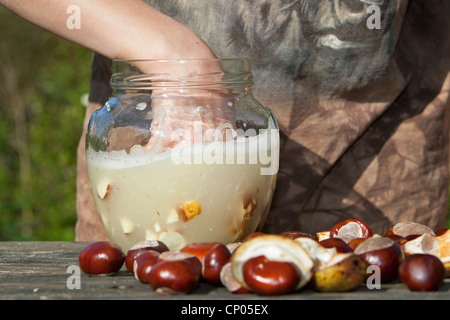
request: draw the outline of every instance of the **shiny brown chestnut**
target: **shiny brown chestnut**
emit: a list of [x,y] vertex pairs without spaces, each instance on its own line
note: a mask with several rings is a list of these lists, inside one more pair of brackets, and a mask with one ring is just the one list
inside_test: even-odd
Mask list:
[[220,274],[222,269],[224,265],[230,261],[231,253],[225,245],[221,244],[218,244],[212,248],[205,256],[202,267],[202,275],[205,280],[214,285],[218,286],[222,284],[220,278]]
[[180,251],[192,254],[198,258],[202,264],[202,275],[205,280],[210,283],[217,286],[222,285],[220,278],[220,273],[223,266],[230,260],[231,254],[227,246],[219,242],[205,242],[203,243],[190,243],[180,250]]
[[243,266],[243,276],[246,284],[247,284],[251,291],[261,295],[278,295],[291,293],[295,290],[300,280],[300,274],[294,264],[287,262],[270,260],[263,255],[247,260]]
[[126,268],[129,272],[133,272],[133,266],[135,258],[140,252],[151,250],[156,251],[161,253],[165,251],[169,251],[169,248],[162,242],[158,240],[146,240],[138,242],[134,245],[128,250],[126,255],[125,258],[125,264]]
[[402,259],[402,251],[399,245],[391,239],[386,237],[373,237],[365,240],[355,249],[354,253],[364,258],[369,265],[377,265],[380,269],[380,279],[382,283],[387,283],[393,281],[398,272],[398,267]]
[[368,225],[362,221],[354,219],[349,219],[342,221],[332,227],[330,231],[330,238],[341,238],[347,242],[355,238],[369,238],[373,236],[372,231]]
[[[297,242],[299,239],[308,240],[316,244],[325,250],[326,248],[321,247],[317,241],[307,238],[298,238],[295,240],[279,235],[270,235],[266,234],[254,238],[241,244],[233,253],[231,260],[232,275],[243,287],[251,291],[248,283],[247,285],[244,275],[244,265],[250,260],[264,255],[270,261],[288,263],[294,266],[299,274],[299,280],[296,285],[295,290],[299,290],[308,284],[313,275],[315,264],[308,252],[301,243]],[[270,266],[274,266],[271,262]]]
[[151,286],[158,294],[190,293],[194,291],[199,285],[201,277],[201,273],[199,272],[198,268],[188,261],[184,260],[161,260],[155,264],[150,271],[148,279]]
[[360,244],[367,239],[364,238],[355,238],[351,240],[347,243],[350,248],[354,251],[357,247]]
[[125,257],[120,247],[113,243],[106,241],[99,241],[88,245],[82,250],[79,256],[79,264],[82,271],[88,274],[95,275],[111,275],[119,271],[124,263]]
[[158,251],[152,250],[146,250],[148,251],[143,251],[137,254],[134,259],[133,266],[133,271],[135,278],[139,281],[143,283],[149,283],[149,275],[152,268],[158,261],[160,254]]
[[351,247],[343,240],[339,238],[329,238],[323,240],[319,242],[323,247],[328,248],[336,248],[336,251],[342,253],[352,252],[353,251]]
[[201,275],[202,269],[202,264],[198,258],[194,255],[186,252],[178,251],[166,251],[161,253],[158,259],[158,261],[176,261],[183,260],[189,263],[195,267]]
[[443,264],[440,259],[433,255],[427,254],[412,254],[405,258],[399,267],[399,278],[411,291],[437,291],[445,279],[445,269]]

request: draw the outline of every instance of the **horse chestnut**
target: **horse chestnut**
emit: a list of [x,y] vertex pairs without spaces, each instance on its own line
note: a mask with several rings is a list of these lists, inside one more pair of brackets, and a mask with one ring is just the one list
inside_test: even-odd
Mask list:
[[220,278],[220,273],[222,268],[225,264],[229,262],[231,254],[228,248],[223,244],[219,242],[201,242],[197,243],[191,243],[182,248],[180,252],[190,253],[198,258],[202,265],[202,275],[205,280],[214,285],[222,285]]
[[156,251],[160,253],[167,251],[169,251],[169,249],[163,242],[156,240],[145,240],[137,243],[130,248],[127,253],[125,257],[125,263],[126,267],[129,272],[133,272],[133,267],[134,261],[137,255],[138,255],[142,252],[150,250]]
[[151,286],[158,294],[177,293],[191,293],[197,288],[200,282],[201,276],[199,269],[187,260],[161,260],[154,265],[149,273],[148,280]]
[[300,275],[295,265],[289,262],[275,261],[270,260],[262,255],[251,259],[250,259],[243,264],[243,275],[245,282],[252,291],[262,295],[274,295],[287,294],[293,292],[296,288],[300,280]]
[[357,246],[354,253],[364,258],[369,265],[377,265],[380,269],[381,283],[387,283],[393,281],[397,275],[400,262],[402,261],[403,255],[401,248],[395,241],[387,237],[374,237],[367,239]]
[[110,275],[115,273],[120,270],[125,260],[125,256],[119,246],[107,241],[100,241],[88,245],[83,249],[79,256],[79,262],[81,270],[87,274],[96,275]]
[[135,278],[139,281],[143,283],[147,283],[149,282],[148,278],[151,270],[153,266],[157,263],[160,253],[154,250],[146,250],[148,251],[143,251],[137,254],[134,259],[133,266],[133,271]]
[[445,269],[440,259],[433,255],[427,254],[413,254],[406,257],[399,267],[399,278],[411,291],[437,291],[444,280],[445,276]]
[[343,239],[347,242],[355,238],[369,238],[373,236],[372,231],[369,226],[365,223],[359,220],[353,219],[347,219],[333,226],[330,232],[330,238],[335,238],[335,237]]

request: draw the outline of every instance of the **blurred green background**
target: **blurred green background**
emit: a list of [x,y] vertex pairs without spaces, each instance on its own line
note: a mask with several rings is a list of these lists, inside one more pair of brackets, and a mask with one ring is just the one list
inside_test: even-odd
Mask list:
[[0,201],[0,240],[73,240],[76,217],[75,201],[76,151],[82,128],[88,92],[92,54],[89,50],[65,41],[26,22],[0,6]]
[[[73,240],[76,217],[75,199],[76,193],[76,150],[81,133],[88,93],[92,54],[89,50],[73,44],[40,29],[19,18],[0,6],[0,201],[0,240]],[[446,224],[450,227],[450,218]]]

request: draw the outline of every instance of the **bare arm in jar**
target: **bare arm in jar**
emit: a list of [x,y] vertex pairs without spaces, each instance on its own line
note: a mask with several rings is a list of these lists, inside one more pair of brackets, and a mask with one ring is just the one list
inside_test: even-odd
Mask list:
[[[168,16],[156,10],[141,0],[8,0],[0,0],[0,3],[23,18],[36,25],[75,43],[81,45],[112,59],[193,59],[216,58],[215,54],[200,37],[191,30]],[[164,136],[160,151],[173,147],[180,142],[186,142],[186,136],[189,140],[202,141],[206,137],[194,137],[193,123],[200,124],[203,132],[216,127],[218,123],[232,123],[235,114],[221,107],[212,108],[201,112],[192,112],[184,110],[183,105],[171,106],[170,101],[164,103],[156,102],[152,128],[152,132],[161,132],[164,125],[167,132],[168,126],[177,126],[178,131],[182,130],[186,133],[185,137]],[[198,104],[205,106],[223,104],[220,96],[207,94],[196,97]],[[67,24],[72,11],[68,8],[76,8],[79,13],[79,28],[69,28]],[[145,149],[151,149],[160,137],[153,136]],[[211,72],[211,70],[200,70],[199,72]]]

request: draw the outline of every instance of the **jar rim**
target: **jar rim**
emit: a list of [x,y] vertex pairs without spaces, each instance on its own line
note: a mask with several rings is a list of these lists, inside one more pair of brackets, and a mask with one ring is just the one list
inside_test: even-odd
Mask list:
[[118,90],[140,89],[145,90],[153,88],[185,88],[196,89],[206,88],[210,89],[217,88],[224,89],[249,88],[253,83],[253,78],[251,73],[250,62],[249,58],[194,58],[192,59],[114,59],[112,66],[113,73],[110,81],[110,85],[113,89]]

